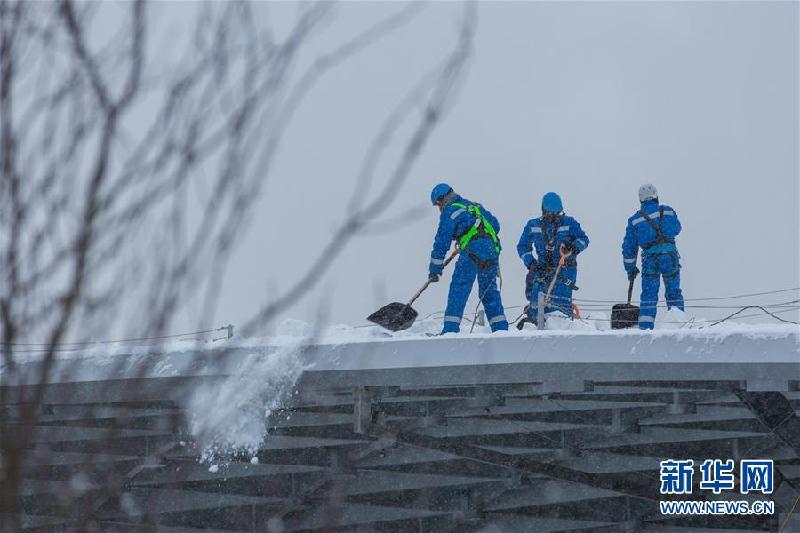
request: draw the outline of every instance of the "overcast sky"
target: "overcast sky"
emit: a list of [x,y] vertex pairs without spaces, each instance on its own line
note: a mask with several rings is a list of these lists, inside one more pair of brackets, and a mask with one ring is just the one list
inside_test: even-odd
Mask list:
[[[627,219],[638,208],[637,187],[650,181],[659,188],[661,200],[675,208],[684,226],[677,243],[682,257],[684,294],[687,298],[724,295],[800,286],[798,123],[798,2],[737,2],[532,2],[528,3],[479,3],[474,57],[459,98],[411,174],[412,178],[387,209],[387,217],[428,201],[431,186],[447,180],[459,193],[490,208],[501,222],[503,299],[507,306],[523,304],[524,269],[514,249],[525,221],[540,214],[541,195],[552,190],[562,195],[566,213],[577,218],[592,242],[580,257],[578,297],[623,300],[628,286],[619,251]],[[290,128],[256,216],[231,262],[214,321],[240,323],[275,291],[287,286],[326,243],[350,196],[362,157],[385,117],[415,83],[453,47],[462,5],[451,3],[429,4],[411,24],[360,54],[320,82]],[[439,213],[432,207],[388,233],[361,237],[350,243],[316,290],[286,315],[312,321],[321,301],[329,305],[331,322],[364,323],[365,316],[387,301],[408,299],[424,281]],[[403,6],[397,3],[344,3],[313,49],[309,60]],[[448,277],[424,294],[417,306],[422,314],[445,308]],[[272,4],[272,17],[278,26],[291,9]],[[781,301],[780,295],[760,301]],[[188,310],[186,320],[198,318]]]

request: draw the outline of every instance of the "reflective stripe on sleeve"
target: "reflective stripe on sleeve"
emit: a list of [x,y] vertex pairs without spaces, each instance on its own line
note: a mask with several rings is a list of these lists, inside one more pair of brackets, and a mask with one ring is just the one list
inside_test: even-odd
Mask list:
[[431,258],[431,264],[437,265],[441,265],[444,264],[444,259],[441,259]]
[[[647,213],[651,219],[661,218],[660,210],[652,213]],[[645,217],[639,217],[631,221],[632,224],[635,225],[645,221]],[[669,215],[671,216],[675,216],[674,211],[670,210],[665,210],[664,213],[665,216]]]
[[466,211],[462,208],[459,208],[459,209],[453,212],[450,216],[451,219],[455,219],[456,218],[461,214],[465,212]]
[[570,227],[570,226],[566,225],[568,226],[560,226],[557,231],[560,232],[565,231],[569,231]]
[[530,232],[533,233],[542,233],[542,231],[541,227],[537,227],[533,226],[530,228]]
[[632,258],[628,259],[629,258],[624,258],[624,263],[628,263],[628,264],[637,262],[636,261],[636,258]]

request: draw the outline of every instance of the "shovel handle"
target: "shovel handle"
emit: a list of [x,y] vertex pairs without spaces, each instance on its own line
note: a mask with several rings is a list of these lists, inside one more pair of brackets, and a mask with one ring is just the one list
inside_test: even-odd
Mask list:
[[545,299],[547,304],[551,303],[550,302],[552,292],[561,269],[563,266],[567,258],[572,255],[572,252],[565,253],[564,248],[564,244],[562,243],[559,248],[560,257],[553,278],[549,284]]
[[[432,283],[429,278],[424,285],[420,288],[407,304],[409,308],[428,287]],[[444,268],[459,254],[460,250],[456,248],[451,255],[447,258],[443,264],[442,268]]]
[[632,298],[632,294],[634,285],[635,276],[634,278],[630,280],[629,285],[628,292],[627,303],[629,306]]

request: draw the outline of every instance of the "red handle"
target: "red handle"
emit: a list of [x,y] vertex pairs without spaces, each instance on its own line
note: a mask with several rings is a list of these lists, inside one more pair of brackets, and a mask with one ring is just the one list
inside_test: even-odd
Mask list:
[[557,264],[562,267],[564,263],[567,258],[572,255],[572,252],[564,253],[564,243],[561,243],[559,251],[560,255],[559,263]]

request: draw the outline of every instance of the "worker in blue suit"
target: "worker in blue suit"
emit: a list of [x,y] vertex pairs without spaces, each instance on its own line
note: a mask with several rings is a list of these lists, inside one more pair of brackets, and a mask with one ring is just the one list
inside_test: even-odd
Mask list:
[[639,319],[639,329],[653,329],[656,315],[660,278],[664,279],[666,301],[668,308],[675,307],[684,311],[684,300],[680,285],[680,259],[674,238],[681,232],[681,225],[675,210],[669,206],[660,204],[655,186],[647,184],[639,188],[640,209],[628,219],[622,250],[624,267],[631,282],[640,273],[636,265],[638,249],[642,248],[642,286]]
[[471,202],[456,194],[448,184],[442,183],[435,186],[431,193],[431,202],[441,211],[438,228],[434,241],[429,268],[429,279],[433,282],[438,281],[443,269],[444,260],[452,241],[456,241],[460,251],[450,286],[442,333],[459,332],[464,309],[474,282],[477,277],[480,298],[492,331],[507,330],[508,326],[496,281],[499,271],[500,242],[497,236],[500,229],[499,221],[484,207]]
[[526,295],[528,299],[527,319],[536,324],[538,317],[537,304],[539,293],[547,290],[553,278],[562,253],[568,256],[559,272],[551,296],[550,304],[545,308],[545,312],[560,311],[569,317],[573,317],[572,292],[576,288],[577,267],[576,256],[588,247],[590,241],[577,220],[564,214],[562,201],[559,195],[554,192],[549,192],[542,198],[542,216],[528,221],[518,242],[517,249],[519,255],[528,271],[526,279]]

